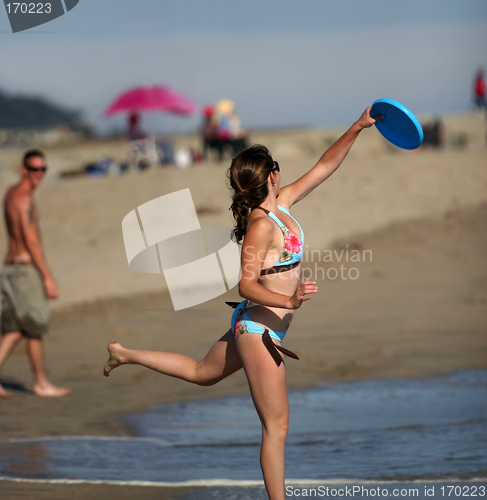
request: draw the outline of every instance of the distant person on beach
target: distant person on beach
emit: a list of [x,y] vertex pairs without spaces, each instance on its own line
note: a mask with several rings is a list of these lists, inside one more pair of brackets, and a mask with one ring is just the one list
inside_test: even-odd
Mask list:
[[212,148],[216,150],[219,158],[223,155],[223,146],[217,138],[217,126],[214,115],[215,111],[213,106],[209,105],[204,107],[203,112],[203,122],[201,127],[201,131],[203,155],[203,159],[207,160],[210,156]]
[[222,99],[217,103],[215,117],[216,115],[217,129],[216,133],[218,138],[223,144],[227,143],[231,148],[234,155],[247,148],[247,135],[244,129],[242,129],[240,119],[235,111],[235,104],[231,101],[227,99]]
[[435,118],[432,123],[424,124],[422,128],[423,128],[424,138],[422,143],[423,147],[430,146],[440,148],[444,143],[444,129],[442,121],[440,118]]
[[203,123],[201,129],[204,157],[206,159],[210,156],[212,150],[216,152],[218,161],[222,161],[226,151],[230,150],[233,156],[246,148],[248,140],[246,131],[241,128],[241,123],[239,118],[235,112],[235,104],[231,101],[227,99],[222,99],[214,106],[206,106],[203,111]]
[[281,343],[289,328],[296,310],[318,290],[315,282],[308,280],[301,282],[301,261],[303,253],[304,234],[300,225],[290,214],[290,207],[303,199],[329,177],[341,164],[362,130],[371,126],[382,117],[372,118],[368,107],[357,122],[323,154],[315,166],[292,184],[281,187],[280,167],[264,146],[253,146],[237,154],[231,162],[228,175],[233,194],[232,210],[236,225],[234,233],[237,241],[242,244],[239,290],[242,302],[228,304],[235,308],[229,330],[213,346],[201,362],[184,355],[175,353],[126,349],[116,342],[108,343],[109,359],[103,368],[106,376],[115,368],[123,364],[135,364],[203,386],[212,385],[243,368],[249,383],[251,395],[262,425],[261,467],[268,495],[271,500],[285,500],[285,472],[284,451],[288,428],[289,412],[285,367],[282,354],[297,358],[295,354],[283,348]]
[[[48,330],[50,315],[48,299],[56,299],[59,294],[59,289],[48,266],[43,252],[38,221],[39,217],[33,194],[35,190],[42,182],[47,168],[44,154],[40,150],[34,149],[26,152],[21,169],[22,177],[21,181],[8,189],[4,201],[5,218],[8,235],[8,248],[3,268],[0,275],[0,284],[2,301],[0,355],[0,368],[20,340],[25,337],[27,344],[27,350],[35,377],[34,392],[37,396],[52,397],[61,397],[70,394],[72,390],[55,386],[48,380],[44,365],[43,336]],[[0,397],[7,397],[11,395],[0,384]]]
[[143,140],[147,138],[147,136],[144,131],[140,127],[140,115],[137,113],[132,113],[129,117],[129,121],[127,133],[128,137],[130,141],[134,141]]
[[487,110],[486,95],[486,86],[484,78],[484,72],[481,68],[477,73],[475,77],[474,84],[474,105],[477,109],[482,110]]

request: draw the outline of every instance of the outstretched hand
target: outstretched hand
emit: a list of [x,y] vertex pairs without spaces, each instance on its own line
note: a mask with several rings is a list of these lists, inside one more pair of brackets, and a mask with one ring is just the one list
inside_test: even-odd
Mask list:
[[370,114],[371,108],[372,107],[367,107],[363,114],[362,115],[357,122],[362,129],[364,128],[368,128],[370,127],[378,121],[383,119],[385,117],[381,115],[380,115],[374,118],[372,118]]
[[293,296],[291,297],[292,309],[298,309],[304,301],[310,300],[312,297],[307,295],[317,293],[318,289],[315,282],[307,279],[298,286]]

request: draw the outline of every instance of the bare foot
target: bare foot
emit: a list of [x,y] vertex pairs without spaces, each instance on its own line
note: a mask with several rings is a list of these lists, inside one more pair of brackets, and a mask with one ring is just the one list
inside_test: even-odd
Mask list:
[[0,398],[12,398],[13,396],[13,395],[4,389],[0,383]]
[[49,382],[41,384],[34,384],[34,392],[36,396],[43,397],[63,397],[72,393],[71,389],[64,388],[58,387],[54,385]]
[[120,355],[123,348],[120,344],[114,341],[110,341],[107,348],[109,355],[109,359],[104,366],[103,374],[108,378],[110,371],[124,363],[122,361]]

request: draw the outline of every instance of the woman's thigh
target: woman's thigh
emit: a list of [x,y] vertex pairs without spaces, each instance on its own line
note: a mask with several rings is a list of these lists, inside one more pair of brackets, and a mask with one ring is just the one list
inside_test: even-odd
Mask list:
[[263,343],[261,335],[252,333],[243,333],[236,342],[237,350],[239,354],[248,379],[252,397],[258,414],[264,427],[270,423],[274,424],[278,423],[283,426],[288,426],[289,411],[285,369],[284,362],[278,367]]
[[211,348],[203,360],[198,363],[197,373],[198,378],[203,382],[203,385],[211,385],[227,377],[242,368],[242,363],[236,348],[235,341],[231,330],[228,330],[225,335],[218,340]]

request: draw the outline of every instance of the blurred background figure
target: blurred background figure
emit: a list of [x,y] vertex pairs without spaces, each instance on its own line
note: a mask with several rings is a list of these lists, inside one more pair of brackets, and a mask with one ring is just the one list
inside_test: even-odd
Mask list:
[[423,124],[423,134],[424,132],[423,146],[442,147],[444,144],[444,129],[443,124],[440,118],[436,118],[432,123]]
[[228,141],[229,145],[231,146],[233,155],[235,155],[247,147],[246,132],[241,127],[241,123],[239,118],[235,112],[235,105],[231,100],[223,99],[216,104],[218,121],[217,137],[224,141]]
[[140,120],[140,115],[135,112],[129,115],[129,122],[127,134],[130,141],[134,141],[146,139],[147,136],[143,130],[139,128]]
[[[39,222],[39,216],[33,193],[41,184],[44,179],[47,168],[44,153],[36,148],[25,153],[21,169],[22,179],[7,190],[4,201],[5,218],[8,240],[7,252],[0,277],[1,300],[2,304],[0,350],[0,367],[4,363],[20,341],[25,337],[27,344],[27,351],[34,374],[34,394],[43,397],[64,397],[71,393],[70,389],[55,386],[48,379],[44,361],[43,337],[49,329],[50,313],[48,300],[59,298],[59,288],[48,265],[43,250]],[[12,396],[0,385],[0,398]]]
[[486,92],[486,88],[484,76],[484,71],[481,67],[476,74],[474,82],[474,95],[473,99],[474,109],[485,110],[486,108],[486,97],[485,99]]
[[128,122],[127,137],[130,142],[130,148],[129,163],[132,169],[137,170],[143,170],[152,165],[158,165],[160,162],[156,144],[154,138],[147,135],[140,127],[140,114],[136,112],[129,113]]
[[235,105],[230,99],[222,99],[214,106],[205,106],[204,111],[203,125],[202,127],[203,149],[205,158],[210,158],[212,149],[216,152],[218,161],[222,161],[227,150],[233,156],[247,147],[247,134],[241,127],[241,123],[239,118],[235,112]]
[[216,103],[216,109],[217,137],[222,141],[227,141],[240,131],[240,121],[235,112],[235,105],[230,99],[222,99]]
[[205,160],[210,159],[212,149],[216,149],[219,159],[222,154],[220,151],[220,143],[217,139],[217,126],[214,115],[214,106],[208,105],[203,108],[203,121],[201,129],[203,158]]
[[129,163],[132,168],[136,170],[143,170],[152,166],[174,164],[174,152],[173,145],[166,141],[156,141],[154,136],[147,134],[140,126],[140,113],[134,112],[129,115],[128,124],[127,137],[130,142],[130,150]]

